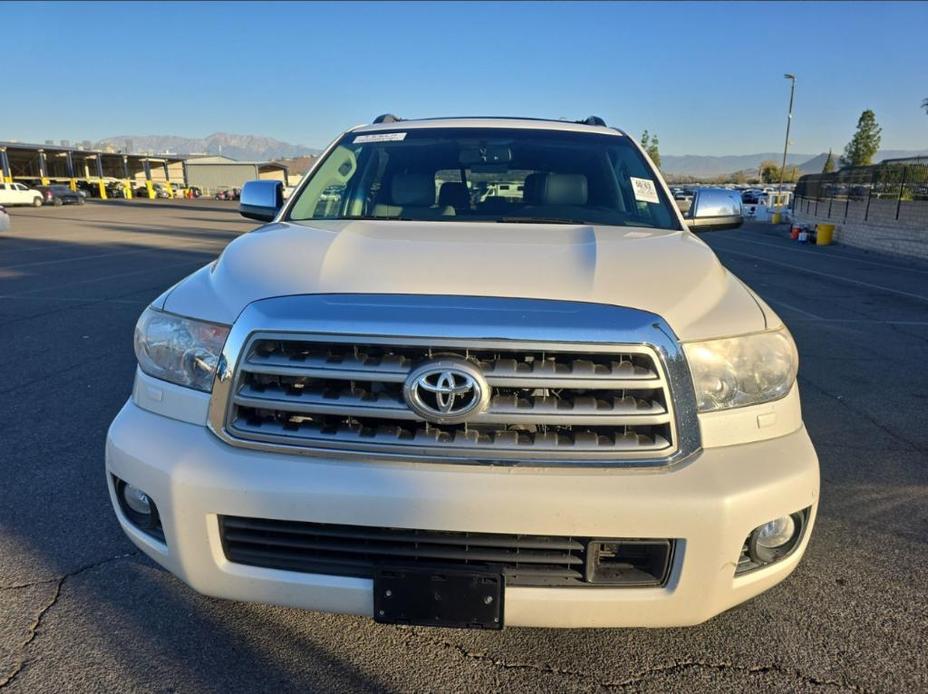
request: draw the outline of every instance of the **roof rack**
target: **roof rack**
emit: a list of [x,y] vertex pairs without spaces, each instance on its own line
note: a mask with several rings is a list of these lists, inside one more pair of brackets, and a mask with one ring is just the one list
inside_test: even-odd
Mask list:
[[[514,116],[446,116],[424,119],[427,120],[450,120],[460,118],[511,119],[562,122],[564,119],[532,118]],[[406,120],[393,114],[388,113],[377,116],[373,121],[372,124],[386,124],[400,122]],[[604,119],[598,116],[592,115],[584,119],[575,121],[574,123],[592,126],[608,127]]]
[[380,115],[373,120],[373,124],[390,123],[399,122],[404,120],[392,114],[387,113]]

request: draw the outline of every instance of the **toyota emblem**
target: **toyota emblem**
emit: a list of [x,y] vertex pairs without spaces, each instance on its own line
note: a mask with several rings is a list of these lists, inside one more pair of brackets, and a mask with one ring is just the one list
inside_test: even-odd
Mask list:
[[463,359],[447,358],[429,362],[412,371],[407,378],[404,385],[404,397],[411,410],[427,421],[435,423],[450,424],[463,422],[482,411],[489,401],[490,389],[479,369]]

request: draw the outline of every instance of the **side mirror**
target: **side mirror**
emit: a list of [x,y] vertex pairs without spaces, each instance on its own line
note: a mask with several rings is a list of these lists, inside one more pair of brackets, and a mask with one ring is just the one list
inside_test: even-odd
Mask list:
[[690,208],[684,219],[691,231],[703,231],[733,229],[742,226],[743,222],[742,202],[738,192],[724,189],[703,188],[696,191]]
[[281,181],[271,180],[253,180],[245,183],[240,195],[240,201],[239,210],[241,215],[247,218],[263,221],[272,221],[283,204],[283,185]]

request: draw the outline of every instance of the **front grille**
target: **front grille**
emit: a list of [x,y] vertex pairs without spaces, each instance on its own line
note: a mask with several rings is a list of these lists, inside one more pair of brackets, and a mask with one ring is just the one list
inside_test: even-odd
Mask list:
[[541,586],[611,585],[631,587],[665,585],[670,569],[674,543],[670,540],[592,540],[588,538],[437,531],[312,523],[226,516],[220,516],[220,533],[226,558],[231,562],[260,567],[320,574],[372,578],[377,566],[488,570],[503,574],[507,585]]
[[[549,458],[656,459],[670,456],[676,448],[673,403],[661,362],[650,348],[640,345],[557,346],[553,350],[528,343],[488,347],[477,341],[458,343],[437,340],[407,341],[259,334],[246,345],[235,376],[225,422],[226,432],[240,440],[285,444],[293,446],[478,459]],[[487,408],[462,424],[430,424],[409,408],[403,396],[403,384],[412,371],[429,360],[448,357],[463,359],[480,369],[492,391]]]

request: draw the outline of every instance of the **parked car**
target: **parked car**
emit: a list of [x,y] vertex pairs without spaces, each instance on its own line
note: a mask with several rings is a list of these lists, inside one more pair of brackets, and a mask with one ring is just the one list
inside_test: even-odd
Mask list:
[[11,225],[10,218],[6,210],[3,206],[0,206],[0,232],[9,230]]
[[[169,198],[170,196],[165,187],[160,183],[153,183],[152,187],[156,198],[162,199]],[[148,189],[146,185],[136,186],[133,194],[137,197],[148,198]]]
[[48,186],[38,186],[35,190],[41,193],[44,199],[44,204],[51,204],[57,206],[65,204],[84,204],[84,198],[77,192],[71,190],[69,186],[60,184],[53,184]]
[[240,190],[237,188],[223,188],[216,193],[215,198],[219,200],[236,200],[240,199]]
[[[85,199],[96,198],[100,198],[100,189],[99,180],[91,180],[83,179],[77,181],[78,191],[82,193]],[[121,193],[117,196],[122,198],[122,192],[123,184],[120,180],[103,178],[103,184],[108,198],[114,197],[113,191],[118,189]]]
[[692,205],[693,195],[691,191],[678,187],[671,188],[672,195],[677,206],[683,214],[686,214],[690,209]]
[[93,198],[99,196],[99,189],[97,183],[85,180],[78,180],[77,185],[78,191],[83,191],[85,198]]
[[105,188],[108,199],[122,199],[126,197],[126,189],[125,184],[119,181],[114,181],[106,184]]
[[22,183],[15,182],[11,183],[2,182],[0,185],[0,203],[7,206],[22,205],[30,205],[38,207],[42,205],[45,197],[38,190],[28,187]]
[[848,195],[852,200],[864,200],[867,198],[870,191],[870,186],[866,185],[854,185],[849,188]]
[[[387,117],[341,134],[286,203],[279,180],[249,181],[241,195],[240,212],[268,226],[232,240],[217,259],[164,292],[142,313],[133,335],[138,365],[132,395],[108,429],[106,475],[117,520],[136,547],[195,589],[212,596],[371,616],[382,623],[500,629],[504,624],[548,627],[667,626],[697,624],[776,585],[795,569],[807,546],[819,501],[817,456],[801,419],[795,344],[779,316],[729,271],[693,230],[736,228],[743,222],[738,192],[700,188],[686,219],[636,140],[593,117],[580,122],[503,119],[403,120]],[[468,180],[517,180],[524,190],[499,213],[466,192]]]

